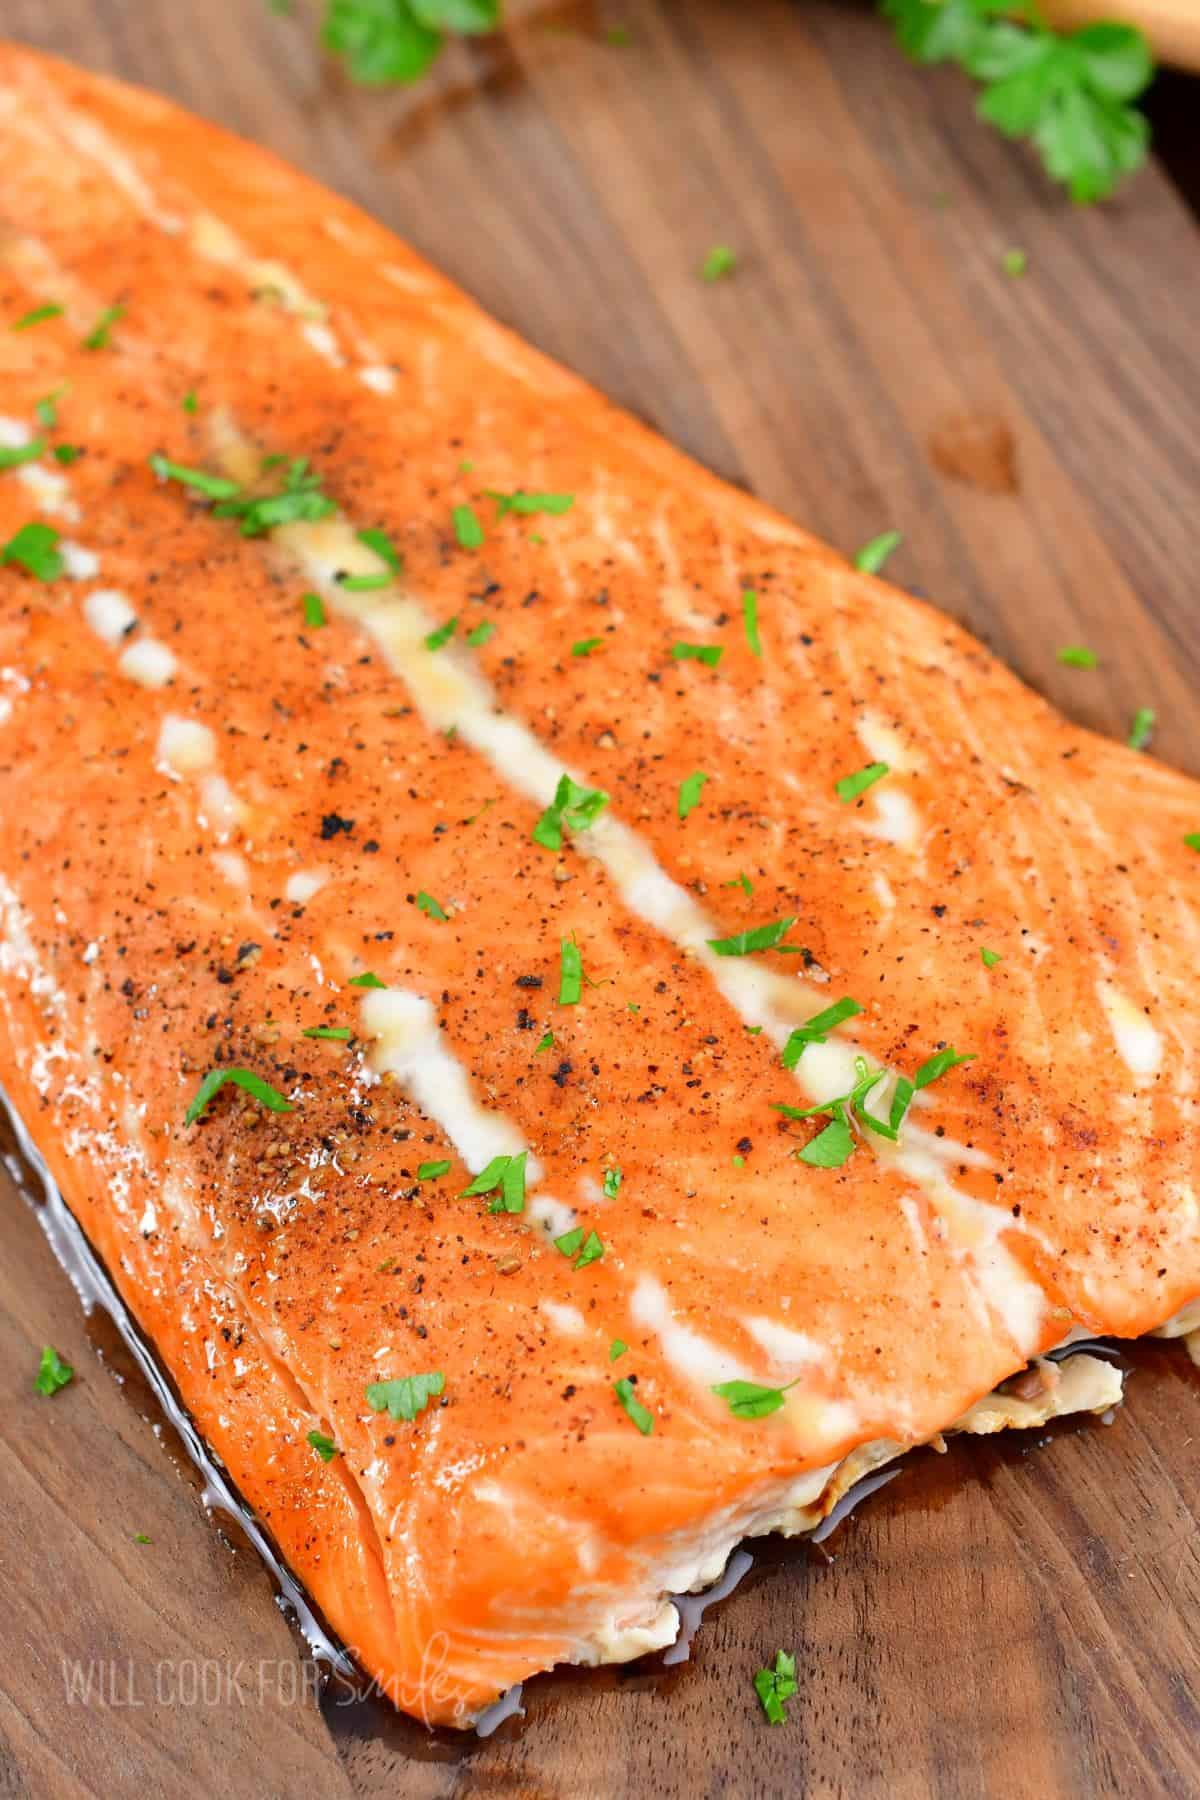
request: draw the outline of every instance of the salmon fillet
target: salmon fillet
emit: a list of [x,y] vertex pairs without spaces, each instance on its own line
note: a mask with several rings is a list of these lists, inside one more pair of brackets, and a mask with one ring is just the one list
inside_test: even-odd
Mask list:
[[864,574],[755,501],[725,486],[515,339],[360,212],[245,144],[134,90],[11,48],[0,49],[0,360],[0,1082],[194,1418],[335,1630],[395,1703],[429,1722],[467,1725],[512,1684],[557,1662],[629,1658],[675,1637],[674,1595],[714,1579],[743,1535],[812,1527],[857,1473],[945,1430],[1047,1417],[1055,1402],[986,1397],[1072,1335],[1179,1329],[1200,1289],[1195,1120],[1200,792],[1186,777],[1066,723],[945,616]]

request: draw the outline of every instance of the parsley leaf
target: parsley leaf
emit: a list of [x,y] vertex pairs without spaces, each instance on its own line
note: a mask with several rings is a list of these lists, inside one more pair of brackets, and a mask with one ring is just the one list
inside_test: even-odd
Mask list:
[[468,632],[465,639],[466,644],[473,648],[480,647],[488,642],[494,634],[496,630],[495,622],[491,620],[483,620]]
[[711,778],[708,774],[696,772],[685,778],[680,785],[678,796],[677,809],[680,820],[685,820],[699,803],[703,787]]
[[450,1172],[452,1165],[448,1159],[439,1159],[423,1162],[418,1166],[417,1177],[419,1181],[433,1180],[438,1179]]
[[425,648],[431,652],[435,652],[446,645],[454,636],[458,627],[458,621],[457,616],[453,616],[446,623],[427,634],[424,640]]
[[1013,278],[1019,277],[1025,273],[1028,265],[1027,253],[1022,248],[1014,247],[1005,251],[1001,260],[1001,266],[1005,274]]
[[898,531],[888,530],[878,535],[862,546],[854,556],[854,566],[860,571],[872,574],[879,573],[892,554],[904,540]]
[[605,1247],[594,1229],[585,1234],[583,1227],[576,1227],[553,1240],[556,1248],[568,1258],[575,1258],[574,1268],[578,1270],[603,1257]]
[[38,422],[46,431],[55,428],[58,422],[57,403],[67,390],[62,386],[36,401],[35,411]]
[[520,490],[510,493],[487,489],[488,497],[496,501],[498,519],[511,512],[524,517],[543,514],[558,516],[566,513],[574,504],[575,494],[546,492],[528,493]]
[[862,1013],[863,1009],[861,1005],[847,996],[815,1015],[791,1032],[782,1052],[782,1061],[785,1068],[792,1069],[796,1067],[804,1050],[809,1044],[824,1043],[829,1032],[849,1018]]
[[671,646],[670,654],[673,660],[678,661],[694,660],[700,662],[709,667],[717,667],[723,654],[723,647],[718,645],[703,645],[681,642],[677,642]]
[[1094,670],[1098,665],[1098,655],[1086,646],[1064,646],[1056,651],[1057,662],[1065,666],[1087,670]]
[[83,348],[94,351],[109,347],[112,326],[123,317],[125,309],[122,304],[115,304],[103,309],[92,329],[83,340]]
[[653,1416],[649,1411],[637,1398],[633,1380],[627,1377],[614,1382],[614,1390],[616,1397],[623,1409],[642,1435],[650,1435],[653,1430]]
[[[242,534],[247,537],[263,535],[278,526],[300,520],[313,521],[326,517],[336,511],[335,503],[320,491],[319,477],[308,468],[308,458],[299,458],[290,462],[284,472],[281,487],[273,494],[253,495],[237,492],[235,496],[218,500],[213,509],[213,517],[237,517]],[[263,460],[263,470],[273,466],[283,459],[276,457]]]
[[323,1026],[312,1026],[304,1029],[303,1036],[309,1039],[346,1042],[352,1037],[351,1027]]
[[461,1198],[499,1193],[488,1210],[494,1212],[520,1213],[524,1210],[527,1150],[513,1155],[501,1154],[493,1157],[462,1193]]
[[552,1031],[546,1031],[535,1048],[534,1054],[537,1055],[555,1047],[555,1039]]
[[327,621],[323,601],[319,595],[309,591],[302,596],[302,600],[304,623],[306,627],[315,628],[325,627]]
[[1155,710],[1149,707],[1140,707],[1134,715],[1127,741],[1128,747],[1137,750],[1145,750],[1150,742],[1157,723],[1157,716]]
[[149,457],[149,465],[153,473],[161,480],[173,480],[214,500],[235,498],[240,492],[239,484],[232,480],[174,462],[159,453]]
[[981,948],[981,958],[983,963],[986,968],[992,968],[1002,961],[1001,954],[985,947]]
[[561,966],[558,1005],[573,1005],[580,1001],[582,993],[582,963],[581,954],[576,944],[567,938],[561,941]]
[[600,636],[587,639],[579,640],[572,644],[570,654],[574,657],[587,657],[603,646],[604,640]]
[[315,1429],[308,1432],[306,1440],[317,1454],[323,1463],[329,1464],[338,1453],[337,1447],[332,1438]]
[[755,1691],[768,1722],[773,1725],[786,1723],[784,1703],[794,1697],[798,1690],[795,1656],[778,1650],[773,1668],[758,1670],[753,1679]]
[[746,641],[752,653],[760,659],[763,655],[758,622],[758,595],[754,589],[745,589],[742,595],[743,622]]
[[232,1083],[248,1093],[271,1111],[281,1113],[294,1111],[294,1107],[272,1086],[250,1070],[234,1067],[223,1067],[210,1070],[203,1079],[185,1114],[184,1123],[188,1127],[203,1115],[217,1092],[227,1084]]
[[365,1391],[366,1402],[376,1412],[386,1411],[393,1420],[411,1422],[426,1408],[432,1398],[442,1394],[445,1384],[444,1372],[436,1372],[407,1376],[370,1384]]
[[1183,840],[1185,846],[1194,851],[1200,852],[1200,832],[1193,832],[1184,835]]
[[61,575],[65,565],[58,548],[60,535],[56,529],[37,520],[23,525],[0,549],[0,564],[13,564],[22,568],[29,574],[42,581],[52,581]]
[[606,1198],[615,1198],[619,1192],[623,1179],[622,1169],[614,1165],[605,1170],[603,1180],[603,1192]]
[[846,1163],[857,1147],[855,1138],[842,1105],[839,1101],[835,1106],[834,1115],[829,1124],[797,1152],[798,1159],[813,1167],[826,1168],[838,1168]]
[[327,0],[321,39],[327,50],[345,57],[351,78],[357,83],[368,86],[415,82],[424,74],[442,47],[442,33],[422,22],[408,0]]
[[714,1385],[710,1391],[727,1401],[729,1409],[736,1417],[748,1420],[770,1415],[783,1407],[787,1390],[797,1383],[791,1382],[777,1388],[737,1379]]
[[720,939],[708,941],[708,947],[720,956],[740,956],[775,948],[796,922],[796,918],[792,916]]
[[69,444],[61,444],[54,447],[51,453],[55,461],[62,466],[70,466],[84,454],[83,447]]
[[381,989],[386,988],[386,983],[373,972],[368,971],[349,978],[349,985],[362,988]]
[[435,921],[440,922],[448,922],[449,916],[435,899],[422,889],[416,896],[416,904],[419,910]]
[[63,316],[65,309],[60,303],[46,303],[28,311],[11,324],[10,330],[14,332],[24,331],[41,323]]
[[932,1055],[916,1072],[913,1078],[916,1089],[922,1089],[938,1079],[951,1069],[976,1059],[976,1053],[958,1054],[951,1046],[947,1046]]
[[51,1396],[69,1384],[74,1376],[74,1368],[62,1358],[54,1347],[47,1345],[42,1350],[38,1370],[33,1382],[36,1391],[46,1396]]
[[619,1338],[615,1338],[610,1345],[609,1354],[609,1362],[615,1362],[619,1357],[627,1352],[629,1347],[627,1343]]
[[835,792],[843,803],[850,803],[890,772],[889,764],[877,760],[850,775],[841,778],[834,783]]
[[600,789],[589,789],[577,783],[565,772],[558,782],[554,799],[536,823],[532,833],[532,840],[547,849],[561,850],[564,825],[573,835],[591,828],[608,803],[609,796]]
[[700,273],[703,280],[710,283],[731,275],[737,266],[737,255],[731,248],[725,245],[714,245],[707,253],[701,265]]
[[462,504],[454,506],[452,516],[457,541],[460,547],[470,550],[480,548],[484,542],[484,531],[476,513],[469,504]]
[[911,57],[926,64],[953,60],[984,85],[978,103],[979,115],[1008,136],[1030,138],[1051,178],[1064,184],[1075,202],[1090,202],[1107,196],[1144,159],[1149,133],[1145,118],[1131,104],[1147,85],[1154,71],[1145,37],[1130,25],[1100,22],[1060,36],[1044,24],[1030,0],[1008,8],[992,0],[881,0],[883,13],[893,21],[900,44]]
[[45,439],[35,438],[23,444],[15,446],[0,446],[0,471],[11,469],[36,460],[42,455],[46,448]]

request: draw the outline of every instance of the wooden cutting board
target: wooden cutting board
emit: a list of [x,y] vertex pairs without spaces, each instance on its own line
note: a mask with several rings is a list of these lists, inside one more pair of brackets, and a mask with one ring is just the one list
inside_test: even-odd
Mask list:
[[[1026,155],[977,127],[962,80],[905,66],[873,15],[846,5],[637,0],[542,11],[500,41],[457,49],[417,94],[356,92],[315,55],[314,8],[278,18],[257,0],[6,0],[9,33],[158,88],[264,142],[368,206],[511,323],[733,480],[750,486],[847,551],[888,526],[905,534],[888,572],[936,597],[1075,719],[1123,735],[1139,705],[1157,708],[1159,752],[1200,773],[1200,597],[1195,546],[1200,467],[1200,253],[1191,220],[1153,166],[1104,211],[1076,212],[1049,190]],[[218,1536],[111,1331],[88,1328],[27,1207],[0,1175],[6,1254],[0,1274],[0,1575],[0,1793],[39,1796],[564,1796],[992,1796],[1193,1795],[1200,1791],[1200,1565],[1196,1492],[1200,1378],[1178,1345],[1139,1350],[1118,1419],[920,1454],[827,1548],[766,1547],[743,1590],[709,1617],[687,1668],[552,1676],[527,1688],[528,1716],[485,1742],[434,1737],[372,1705],[314,1704],[310,1674],[257,1562]],[[752,1697],[752,1673],[781,1646],[797,1652],[803,1687],[784,1729],[767,1728]],[[39,1346],[52,1340],[80,1370],[76,1384],[50,1403],[29,1391]],[[696,271],[716,242],[738,251],[737,273],[709,286]],[[1098,672],[1061,668],[1054,651],[1077,642],[1101,653]],[[1002,271],[1010,247],[1028,253],[1023,278]]]

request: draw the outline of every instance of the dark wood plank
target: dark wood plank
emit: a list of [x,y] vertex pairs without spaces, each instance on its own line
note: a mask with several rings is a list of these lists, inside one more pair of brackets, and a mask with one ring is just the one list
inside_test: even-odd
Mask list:
[[[630,25],[632,45],[613,48],[587,5],[526,15],[503,41],[458,48],[416,95],[356,93],[315,54],[312,6],[283,21],[255,1],[10,1],[5,24],[16,35],[155,86],[267,143],[382,216],[504,318],[714,466],[849,550],[888,524],[906,532],[894,572],[934,595],[1076,718],[1121,733],[1137,705],[1158,707],[1162,753],[1200,768],[1192,520],[1199,460],[1200,342],[1193,320],[1200,256],[1186,209],[1154,166],[1110,210],[1080,215],[1051,195],[1024,154],[976,127],[967,86],[952,72],[908,69],[868,11],[848,5],[646,0],[604,19]],[[49,1266],[34,1223],[5,1189],[9,1260],[0,1280],[9,1530],[0,1550],[11,1596],[0,1685],[0,1780],[36,1793],[192,1793],[218,1779],[228,1793],[631,1795],[1077,1796],[1195,1793],[1200,1661],[1191,1627],[1200,1597],[1194,1482],[1200,1379],[1177,1346],[1138,1351],[1130,1403],[1113,1426],[1060,1427],[1044,1441],[970,1442],[918,1457],[831,1545],[832,1561],[800,1547],[763,1553],[764,1570],[705,1626],[693,1665],[675,1672],[563,1672],[529,1688],[529,1718],[484,1744],[434,1739],[371,1706],[267,1707],[132,1712],[64,1707],[57,1656],[128,1648],[140,1670],[204,1644],[247,1657],[293,1655],[264,1581],[224,1549],[143,1422],[88,1354],[72,1293]],[[757,1718],[749,1679],[778,1644],[800,1653],[805,1689],[784,1732]],[[30,1361],[48,1338],[73,1355],[85,1382],[49,1406],[28,1394]],[[738,275],[708,288],[695,270],[712,241],[739,249]],[[1089,640],[1105,658],[1095,676],[1060,668],[1055,647]],[[1012,454],[965,461],[962,422]],[[999,258],[1014,243],[1029,252],[1029,274],[1013,282]]]

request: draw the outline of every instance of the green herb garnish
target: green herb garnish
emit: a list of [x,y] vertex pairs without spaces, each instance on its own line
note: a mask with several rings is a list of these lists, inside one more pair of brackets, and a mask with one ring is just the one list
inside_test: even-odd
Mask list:
[[599,789],[589,789],[577,783],[565,772],[559,779],[554,799],[535,824],[532,834],[533,841],[546,848],[557,851],[562,847],[564,826],[573,835],[591,828],[608,803],[608,795]]
[[483,620],[468,632],[465,639],[466,644],[470,647],[477,648],[487,643],[496,632],[496,623],[491,620]]
[[112,328],[123,316],[126,308],[119,303],[103,309],[91,331],[83,338],[83,347],[91,352],[108,347]]
[[501,518],[510,512],[523,516],[546,514],[558,516],[566,513],[574,505],[574,494],[548,492],[528,493],[521,491],[506,493],[494,490],[487,490],[488,497],[497,504],[497,517]]
[[594,637],[574,642],[571,647],[571,656],[576,657],[587,657],[603,646],[604,641],[602,637]]
[[773,1725],[786,1723],[784,1703],[794,1697],[798,1690],[795,1656],[778,1650],[773,1668],[758,1670],[753,1679],[755,1691],[768,1722]]
[[366,1402],[376,1412],[386,1411],[393,1420],[411,1422],[425,1409],[433,1397],[441,1395],[444,1390],[445,1378],[442,1371],[412,1375],[370,1384],[365,1391]]
[[446,645],[454,636],[458,627],[458,619],[456,615],[439,627],[427,634],[424,640],[425,648],[432,652],[436,652]]
[[315,1429],[308,1432],[306,1440],[318,1455],[322,1462],[328,1464],[338,1453],[337,1447],[332,1438]]
[[537,1055],[555,1047],[555,1039],[552,1031],[546,1031],[535,1048],[534,1054]]
[[42,1395],[51,1396],[69,1384],[74,1376],[74,1368],[62,1358],[54,1347],[47,1345],[42,1349],[38,1370],[33,1382],[35,1390]]
[[310,1039],[347,1042],[352,1036],[351,1027],[337,1026],[312,1026],[304,1029],[302,1035]]
[[678,796],[677,809],[680,820],[685,820],[699,803],[704,785],[712,778],[703,772],[696,772],[685,778],[680,785]]
[[455,505],[452,515],[454,528],[459,547],[469,550],[479,549],[484,542],[484,530],[473,508],[467,504]]
[[735,1417],[748,1420],[767,1416],[781,1409],[784,1405],[786,1392],[799,1381],[799,1378],[780,1387],[770,1387],[739,1379],[730,1380],[714,1385],[711,1391],[724,1400]]
[[439,1159],[423,1162],[418,1166],[417,1177],[419,1181],[434,1180],[439,1179],[451,1171],[452,1165],[448,1159]]
[[853,559],[854,565],[858,570],[871,574],[879,573],[889,558],[903,541],[902,534],[895,530],[888,530],[871,539],[858,550]]
[[449,916],[437,901],[422,889],[416,896],[416,903],[418,910],[437,922],[448,922]]
[[348,985],[362,988],[377,989],[382,989],[386,987],[386,983],[373,972],[368,971],[349,978]]
[[56,529],[37,520],[23,525],[0,549],[0,564],[10,564],[18,566],[37,579],[48,582],[57,579],[62,573],[65,565],[58,548],[60,535]]
[[839,779],[834,784],[835,791],[842,803],[850,803],[890,772],[889,764],[878,761],[867,765],[854,773]]
[[53,447],[51,454],[56,462],[65,467],[70,466],[84,454],[82,446],[67,444],[61,444]]
[[737,265],[737,254],[727,245],[713,245],[706,254],[700,268],[701,279],[710,283],[728,276],[733,273]]
[[1002,961],[1001,954],[985,947],[981,949],[981,958],[983,963],[986,968],[992,968]]
[[843,998],[814,1016],[791,1032],[782,1053],[783,1066],[790,1069],[795,1068],[805,1048],[814,1043],[824,1043],[829,1032],[849,1018],[862,1013],[863,1007],[848,996]]
[[494,1213],[519,1214],[524,1210],[526,1174],[527,1150],[513,1155],[496,1155],[462,1192],[461,1198],[497,1193],[488,1211]]
[[159,453],[149,457],[149,465],[153,473],[161,480],[173,480],[214,500],[232,499],[241,492],[239,483],[228,478],[211,474],[206,471],[189,467],[170,460]]
[[36,460],[43,454],[46,448],[45,439],[35,438],[19,446],[0,446],[0,471],[8,470]]
[[629,1347],[627,1343],[619,1338],[615,1338],[610,1345],[609,1352],[609,1362],[615,1362],[619,1357],[627,1352]]
[[761,659],[763,653],[759,631],[758,616],[758,595],[754,589],[745,589],[742,595],[743,624],[747,643],[752,653]]
[[477,35],[494,31],[500,19],[500,0],[326,0],[321,39],[326,49],[345,58],[352,81],[368,86],[411,83],[422,77],[442,48],[445,34]]
[[1157,716],[1155,710],[1149,707],[1140,707],[1135,714],[1127,741],[1128,747],[1137,750],[1144,750],[1150,742],[1157,722]]
[[622,1169],[615,1165],[607,1168],[604,1173],[603,1182],[603,1193],[608,1198],[615,1198],[619,1192],[623,1179]]
[[271,1111],[279,1113],[290,1112],[295,1109],[276,1089],[252,1071],[242,1068],[215,1068],[206,1074],[185,1114],[184,1124],[189,1127],[204,1114],[215,1095],[225,1085],[232,1084],[242,1089]]
[[614,1390],[617,1400],[641,1434],[647,1436],[652,1433],[654,1423],[652,1414],[637,1398],[634,1382],[631,1378],[625,1377],[614,1383]]
[[561,966],[558,1005],[576,1005],[581,1000],[583,975],[581,954],[576,944],[567,938],[561,941]]
[[58,303],[45,303],[28,311],[11,324],[10,330],[17,332],[24,331],[44,322],[63,316],[65,309],[63,305]]
[[321,597],[317,593],[309,592],[302,596],[303,617],[305,626],[311,628],[320,628],[326,626],[327,620],[324,604]]
[[723,655],[723,647],[718,645],[703,645],[681,642],[677,642],[671,646],[670,655],[674,661],[698,661],[709,667],[717,667]]
[[1086,646],[1064,646],[1055,651],[1057,660],[1061,665],[1086,670],[1094,670],[1098,665],[1098,655]]
[[777,946],[796,922],[792,916],[755,928],[715,940],[708,940],[708,947],[717,955],[726,957],[741,956],[771,949]]
[[1014,247],[1005,251],[1001,260],[1001,266],[1004,273],[1008,276],[1013,278],[1021,276],[1026,272],[1028,264],[1027,253],[1022,249]]

